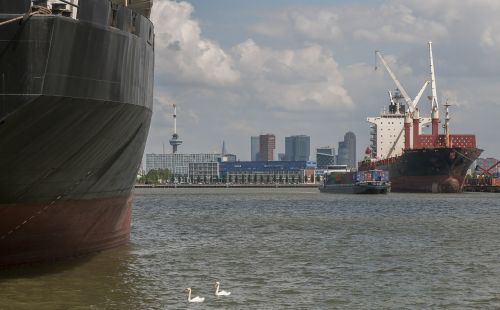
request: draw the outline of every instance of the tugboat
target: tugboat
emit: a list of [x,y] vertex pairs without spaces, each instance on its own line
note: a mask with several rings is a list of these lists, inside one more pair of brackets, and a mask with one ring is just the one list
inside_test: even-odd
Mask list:
[[325,193],[335,193],[358,194],[387,194],[390,190],[391,186],[389,180],[389,174],[387,171],[376,169],[377,170],[359,171],[355,172],[348,169],[346,165],[336,165],[328,168],[325,174],[323,183],[319,188],[320,192]]

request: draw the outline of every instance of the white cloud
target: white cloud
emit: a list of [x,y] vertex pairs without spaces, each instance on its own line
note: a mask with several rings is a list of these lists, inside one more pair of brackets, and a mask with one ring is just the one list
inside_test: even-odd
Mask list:
[[313,14],[309,14],[302,12],[293,11],[289,13],[289,19],[297,33],[308,39],[317,40],[332,40],[341,36],[341,31],[338,22],[338,15],[331,11],[324,11],[314,12]]
[[172,117],[173,109],[173,105],[177,103],[175,101],[168,92],[162,91],[157,91],[155,92],[154,101],[154,110],[155,114],[157,114],[159,118],[163,119],[165,121],[169,121]]
[[[412,8],[398,2],[392,1],[379,7],[370,12],[371,17],[366,22],[366,24],[353,31],[354,37],[360,39],[368,39],[379,42],[397,42],[415,44],[420,44],[426,41],[430,38],[438,38],[446,36],[448,33],[446,26],[442,22],[430,19],[421,15],[417,15]],[[350,12],[350,15],[355,14],[355,12]]]
[[496,52],[500,51],[500,25],[499,23],[495,23],[486,27],[481,35],[481,39],[480,44],[482,48],[486,51],[491,51]]
[[248,40],[235,47],[233,51],[241,72],[245,72],[243,83],[253,91],[256,97],[268,107],[295,111],[300,110],[310,110],[340,108],[352,106],[352,101],[343,86],[343,79],[333,55],[319,45],[314,45],[294,50],[290,49],[276,50],[258,46],[253,40]]
[[218,44],[202,37],[199,23],[192,18],[193,6],[186,2],[162,1],[155,1],[151,18],[155,25],[155,41],[157,77],[164,78],[178,82],[197,83],[215,86],[231,84],[239,81],[239,73],[234,69],[232,60]]
[[272,19],[267,21],[256,24],[252,28],[254,32],[263,35],[273,37],[280,37],[293,36],[300,40],[319,41],[325,41],[337,39],[342,36],[342,32],[338,22],[339,18],[337,14],[331,10],[299,9],[289,9],[281,12],[277,12]]
[[377,42],[420,43],[427,40],[431,37],[436,38],[446,36],[448,32],[446,26],[443,22],[423,17],[416,14],[413,8],[403,4],[399,1],[390,1],[378,7],[373,8],[356,5],[338,7],[336,6],[312,9],[302,8],[296,8],[276,13],[273,19],[266,23],[261,23],[255,26],[254,30],[260,34],[274,36],[292,34],[297,37],[317,41],[329,41],[342,38],[348,40],[352,38]]

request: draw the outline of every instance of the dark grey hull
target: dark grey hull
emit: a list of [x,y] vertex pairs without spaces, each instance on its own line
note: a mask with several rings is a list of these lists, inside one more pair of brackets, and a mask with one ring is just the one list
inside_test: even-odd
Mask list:
[[41,96],[15,111],[0,126],[0,168],[3,172],[0,178],[0,203],[10,203],[48,201],[63,195],[64,199],[90,199],[125,195],[130,193],[135,181],[141,160],[150,122],[151,110],[137,105],[60,97],[49,97]]
[[390,185],[386,184],[332,184],[330,185],[324,185],[319,187],[320,192],[325,193],[335,193],[356,194],[387,194],[390,190]]
[[142,37],[106,25],[57,16],[33,16],[22,24],[15,23],[4,26],[0,29],[0,172],[0,203],[13,203],[49,200],[64,193],[65,198],[90,199],[113,195],[122,195],[130,191],[133,186],[141,160],[150,124],[152,105],[154,51],[148,37]]

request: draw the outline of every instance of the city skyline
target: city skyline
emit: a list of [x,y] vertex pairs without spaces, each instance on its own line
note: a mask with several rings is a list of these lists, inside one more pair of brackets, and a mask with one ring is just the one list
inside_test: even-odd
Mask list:
[[[498,157],[500,146],[495,143],[495,118],[500,112],[494,76],[500,72],[500,66],[495,56],[500,49],[500,41],[495,35],[499,24],[493,22],[500,11],[500,5],[492,2],[408,1],[352,1],[298,0],[248,3],[223,0],[206,1],[197,0],[186,2],[156,1],[152,18],[155,23],[157,56],[154,115],[145,153],[161,152],[161,146],[172,133],[171,105],[175,103],[178,107],[179,134],[183,139],[182,151],[190,153],[202,151],[217,152],[219,140],[224,139],[243,160],[250,160],[249,136],[272,132],[279,138],[298,132],[311,136],[311,148],[337,143],[345,131],[353,131],[357,137],[358,159],[370,142],[370,128],[366,117],[377,117],[390,102],[386,92],[395,88],[385,70],[374,70],[373,50],[380,49],[411,96],[415,96],[428,75],[427,41],[433,41],[439,101],[441,105],[448,99],[451,104],[451,132],[457,134],[468,133],[477,135],[478,146],[486,151],[481,156]],[[423,117],[431,114],[425,93],[419,105]],[[284,141],[277,138],[276,150],[284,150]],[[474,19],[480,22],[467,23]]]
[[[311,137],[307,135],[293,135],[284,137],[283,149],[274,148],[272,151],[273,153],[273,157],[272,161],[316,161],[317,155],[319,150],[324,154],[324,149],[329,149],[333,150],[333,155],[337,160],[338,155],[335,151],[338,149],[333,146],[326,146],[314,147],[314,153],[311,152],[311,146],[309,142]],[[229,155],[233,158],[236,157],[238,161],[262,161],[259,157],[260,145],[260,137],[269,135],[273,137],[272,145],[277,145],[277,143],[280,139],[270,132],[264,135],[254,136],[250,136],[250,146],[251,154],[250,159],[244,159],[243,155],[232,152],[228,152],[225,140],[222,140],[222,146],[219,151],[207,152],[203,150],[199,150],[193,153],[185,152],[177,152],[181,155],[194,154],[212,154]],[[307,147],[309,156],[303,154],[297,158],[289,159],[286,155],[286,151],[287,139],[307,139]],[[351,149],[350,151],[346,149],[345,158],[352,158],[356,161],[357,157],[356,150],[356,136],[350,130],[343,135],[344,140],[336,141],[339,146],[347,140],[355,142],[353,148],[351,143]],[[145,153],[145,155],[165,155],[174,154],[171,152],[165,152],[164,149],[162,153]],[[302,144],[306,141],[300,141]],[[352,156],[354,151],[355,157]],[[253,158],[252,154],[256,154]],[[310,157],[314,155],[314,159]],[[300,146],[304,147],[305,145]]]

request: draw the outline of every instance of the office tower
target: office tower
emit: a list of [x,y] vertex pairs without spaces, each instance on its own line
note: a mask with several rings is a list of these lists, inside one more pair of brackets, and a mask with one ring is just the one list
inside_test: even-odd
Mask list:
[[262,161],[273,161],[274,159],[274,152],[276,144],[275,141],[275,135],[273,134],[267,134],[263,135],[260,135],[259,138],[260,145],[259,154],[259,160]]
[[296,136],[285,137],[285,152],[286,160],[291,161],[308,161],[310,156],[310,137],[306,135],[294,135]]
[[347,163],[348,167],[353,168],[353,169],[357,167],[356,152],[356,137],[354,133],[352,132],[347,132],[344,137],[344,141],[346,145],[348,162]]
[[350,168],[357,168],[356,155],[356,139],[355,134],[351,132],[347,132],[344,137],[344,141],[340,141],[339,143],[337,160],[337,164],[342,165],[346,165]]
[[226,148],[225,141],[223,141],[222,146],[222,150],[221,155],[224,156],[228,153]]
[[348,165],[348,154],[345,142],[343,141],[339,141],[338,144],[338,153],[336,157],[336,164],[341,165]]
[[251,136],[251,161],[258,161],[259,159],[260,141],[259,136]]

